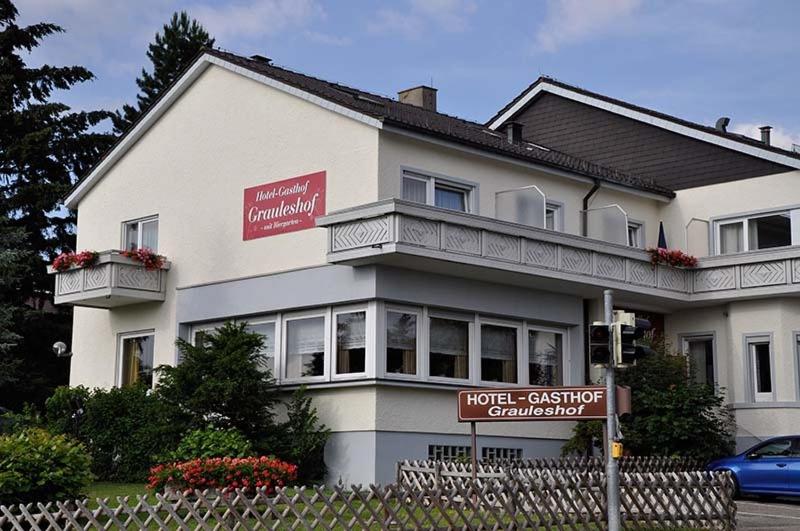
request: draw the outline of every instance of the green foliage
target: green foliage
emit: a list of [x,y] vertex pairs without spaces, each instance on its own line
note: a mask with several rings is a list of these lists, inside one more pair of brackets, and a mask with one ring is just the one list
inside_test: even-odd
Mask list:
[[197,335],[196,346],[184,340],[177,341],[182,357],[181,363],[176,366],[161,366],[157,393],[165,402],[176,405],[186,422],[197,430],[210,425],[216,428],[235,428],[251,440],[259,440],[274,429],[272,409],[277,399],[271,374],[261,366],[263,340],[261,335],[248,332],[245,323],[227,322],[212,333]]
[[154,42],[149,45],[147,55],[152,64],[152,74],[143,68],[136,82],[141,92],[137,97],[137,106],[124,105],[122,110],[117,112],[113,119],[115,133],[122,133],[129,129],[142,113],[150,107],[164,90],[180,75],[202,48],[206,47],[211,48],[214,44],[214,40],[202,26],[183,11],[173,13],[170,23],[164,25],[161,33],[156,33]]
[[44,427],[43,420],[33,406],[27,405],[23,407],[22,412],[18,413],[12,411],[0,412],[0,434],[10,434],[17,433],[32,428],[39,428]]
[[603,434],[603,425],[602,421],[578,421],[573,429],[572,437],[562,446],[561,455],[566,456],[577,455],[586,457],[590,457],[594,455],[594,449],[602,446]]
[[300,484],[306,484],[323,479],[326,472],[326,466],[324,462],[324,447],[330,436],[330,430],[324,425],[319,423],[317,412],[312,403],[312,399],[306,393],[305,387],[301,387],[293,395],[291,399],[287,404],[287,421],[281,425],[277,431],[279,439],[276,444],[275,453],[290,462],[298,465],[298,480]]
[[160,455],[176,447],[185,428],[169,404],[159,399],[142,385],[120,388],[98,389],[88,392],[85,388],[59,389],[47,403],[45,417],[48,426],[72,435],[85,444],[91,455],[93,471],[101,480],[120,481],[143,481],[147,478],[148,470],[157,462]]
[[245,457],[253,455],[252,444],[240,432],[234,429],[216,429],[211,426],[205,429],[192,431],[183,438],[175,451],[169,453],[163,461],[187,461],[198,458],[227,457]]
[[15,434],[0,436],[0,499],[5,503],[25,503],[58,500],[76,499],[83,493],[93,477],[90,471],[91,460],[83,445],[63,435],[52,435],[43,429],[30,429]]

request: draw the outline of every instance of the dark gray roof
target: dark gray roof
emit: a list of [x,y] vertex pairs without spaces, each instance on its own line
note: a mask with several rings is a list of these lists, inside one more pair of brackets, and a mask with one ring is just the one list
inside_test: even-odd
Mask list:
[[540,84],[546,83],[566,89],[576,93],[597,99],[657,118],[665,120],[703,132],[783,155],[795,158],[800,160],[800,153],[774,146],[765,144],[759,140],[748,136],[726,131],[720,131],[714,127],[696,123],[677,117],[597,93],[564,82],[548,76],[541,76],[532,83],[486,122],[486,126],[496,120],[512,107],[530,91]]
[[[470,146],[485,151],[577,174],[607,182],[672,198],[675,194],[672,190],[649,180],[644,179],[554,150],[545,149],[525,142],[513,144],[507,141],[506,136],[481,124],[403,103],[393,99],[317,78],[274,65],[263,58],[249,58],[221,50],[205,49],[198,55],[198,59],[205,53],[255,73],[263,75],[383,122],[388,125]],[[129,133],[125,133],[104,157]],[[84,177],[92,173],[94,167]]]

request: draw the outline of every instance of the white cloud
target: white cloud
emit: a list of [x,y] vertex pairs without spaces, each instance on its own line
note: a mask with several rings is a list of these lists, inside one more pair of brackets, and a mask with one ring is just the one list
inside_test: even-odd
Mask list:
[[288,28],[299,27],[316,18],[324,16],[322,8],[313,0],[249,0],[251,1],[221,5],[215,2],[200,3],[190,7],[186,10],[205,26],[216,39],[218,43],[243,37],[256,37],[276,34]]
[[369,22],[367,28],[372,33],[391,33],[398,34],[408,39],[416,39],[429,29],[454,33],[464,32],[469,26],[469,19],[477,10],[477,5],[474,0],[409,0],[406,9],[381,9],[376,12],[373,20]]
[[[771,144],[778,147],[791,150],[793,144],[800,145],[800,133],[790,131],[780,126],[773,126],[771,133]],[[759,127],[766,125],[766,123],[735,123],[731,129],[732,132],[748,136],[757,139],[761,139],[761,134]]]
[[633,14],[640,5],[642,0],[548,0],[547,7],[547,13],[538,30],[535,40],[536,49],[551,52],[555,51],[563,45],[581,42],[591,38],[617,31],[629,23]]
[[353,43],[351,38],[344,36],[338,36],[316,31],[306,30],[303,35],[310,41],[328,46],[348,46]]

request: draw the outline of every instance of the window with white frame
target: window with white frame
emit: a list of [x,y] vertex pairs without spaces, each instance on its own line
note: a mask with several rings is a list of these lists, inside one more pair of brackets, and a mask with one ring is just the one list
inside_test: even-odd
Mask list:
[[644,246],[643,224],[638,222],[628,221],[627,228],[627,237],[628,245],[632,247],[636,247],[640,248]]
[[402,181],[402,197],[406,200],[458,211],[467,212],[471,211],[471,196],[474,186],[453,180],[435,176],[430,176],[412,172],[404,171]]
[[547,202],[545,212],[545,228],[549,230],[558,231],[562,231],[563,229],[562,223],[563,209],[562,204],[551,202]]
[[284,374],[287,379],[295,379],[324,376],[325,370],[325,316],[310,316],[308,317],[286,318],[285,323],[285,369]]
[[688,368],[690,376],[696,383],[710,385],[715,385],[714,350],[714,339],[712,335],[696,335],[683,337],[683,352],[687,359],[689,367]]
[[131,251],[144,248],[157,251],[158,245],[158,216],[144,218],[123,223],[123,249]]
[[786,210],[715,221],[714,225],[715,233],[715,246],[718,254],[730,254],[765,249],[785,247],[793,245],[800,245],[800,220],[800,210]]
[[773,401],[772,365],[771,356],[771,340],[769,336],[749,336],[746,340],[747,359],[753,400],[757,402],[768,401]]
[[481,380],[491,382],[517,383],[517,363],[518,357],[517,340],[518,328],[491,324],[481,324]]
[[389,310],[386,313],[386,374],[407,375],[417,375],[417,368],[418,326],[419,316],[416,312]]
[[366,311],[354,311],[356,312],[335,313],[336,339],[336,374],[366,373]]
[[154,332],[126,334],[120,335],[119,358],[119,386],[124,387],[142,383],[147,387],[152,387],[153,383],[154,353]]
[[445,445],[428,445],[428,459],[433,460],[455,460],[469,458],[471,455],[471,446]]
[[429,376],[464,380],[469,378],[469,365],[470,321],[438,317],[429,317]]
[[563,334],[558,332],[529,329],[528,334],[529,374],[529,385],[553,386],[562,385],[564,381],[563,370]]
[[482,458],[486,460],[514,460],[521,459],[523,454],[521,448],[512,448],[490,447],[482,447]]
[[251,333],[261,334],[263,343],[259,353],[259,361],[258,359],[259,368],[269,372],[270,375],[276,376],[275,367],[276,324],[273,320],[269,322],[263,322],[251,323],[246,326],[246,330]]

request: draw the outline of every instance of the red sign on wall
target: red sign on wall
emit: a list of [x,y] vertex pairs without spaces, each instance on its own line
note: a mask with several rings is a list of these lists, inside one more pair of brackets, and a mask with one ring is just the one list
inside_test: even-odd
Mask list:
[[243,229],[243,239],[248,240],[315,227],[316,216],[325,215],[326,171],[315,173],[245,189],[244,194]]

